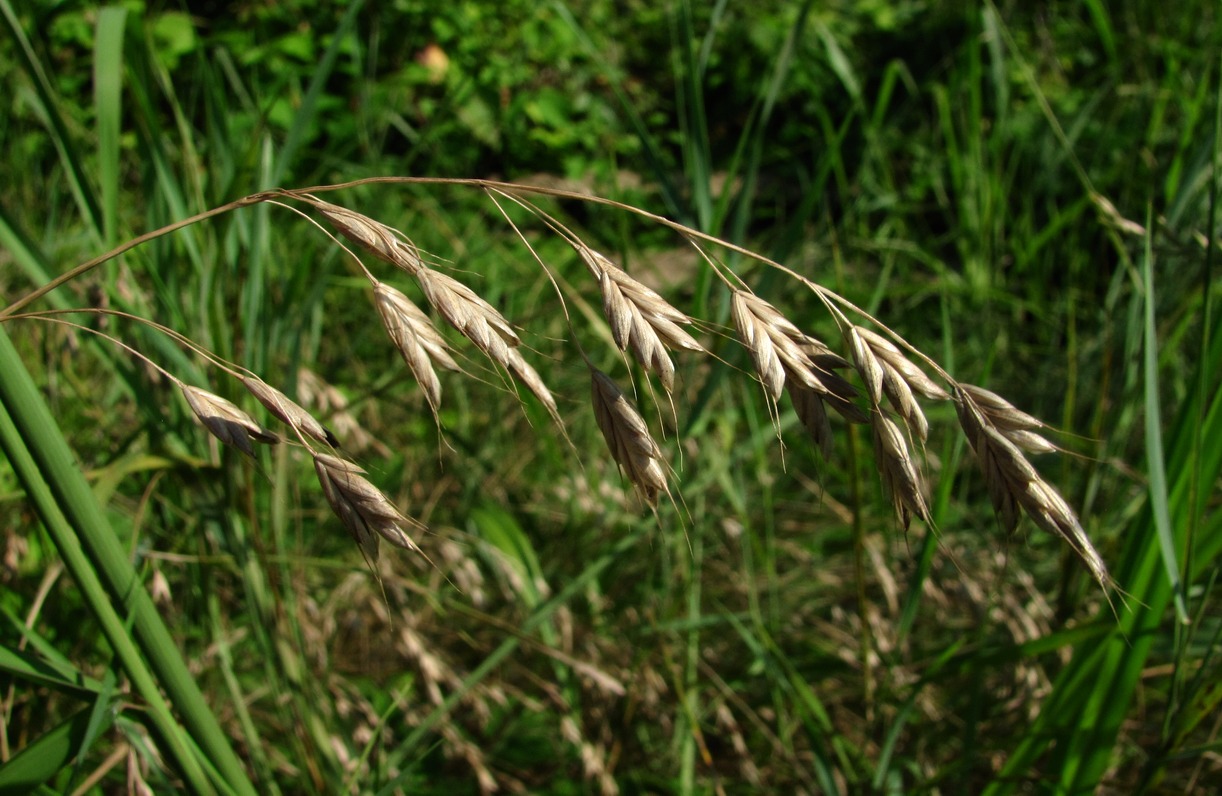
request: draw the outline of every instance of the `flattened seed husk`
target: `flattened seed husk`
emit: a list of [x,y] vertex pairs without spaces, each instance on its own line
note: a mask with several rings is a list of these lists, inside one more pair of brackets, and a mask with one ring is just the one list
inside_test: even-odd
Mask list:
[[526,386],[546,407],[554,422],[563,428],[563,423],[555,399],[537,372],[522,356],[516,349],[508,349],[509,360],[506,364],[507,370]]
[[208,391],[180,382],[180,388],[192,411],[211,434],[220,441],[235,448],[253,458],[254,454],[251,439],[267,444],[279,443],[279,437],[259,425],[246,413],[231,402]]
[[313,457],[315,470],[326,499],[341,522],[371,561],[377,560],[378,536],[406,550],[419,551],[418,547],[405,530],[404,526],[423,532],[424,526],[417,521],[404,516],[385,495],[364,477],[364,470],[352,462],[327,454],[314,453]]
[[452,371],[460,371],[459,367],[449,352],[447,343],[426,315],[402,293],[389,285],[378,282],[374,288],[375,303],[388,334],[423,391],[435,416],[439,408],[441,397],[441,384],[433,365]]
[[641,365],[656,375],[667,393],[673,390],[675,368],[667,353],[667,348],[703,351],[703,347],[680,326],[692,324],[692,319],[676,309],[655,292],[629,275],[602,255],[585,247],[579,247],[579,252],[594,275],[598,278],[603,301],[603,308],[617,346],[623,351],[630,350]]
[[924,495],[924,486],[916,465],[909,452],[904,436],[896,424],[884,414],[875,412],[871,423],[874,433],[874,448],[883,483],[903,526],[908,527],[911,516],[915,515],[927,523],[930,523],[928,507]]
[[852,359],[866,386],[868,395],[875,408],[882,404],[883,393],[884,369],[881,363],[860,333],[859,327],[850,327],[846,332]]
[[252,375],[241,377],[241,381],[248,391],[276,417],[291,427],[316,440],[335,448],[339,448],[339,442],[330,431],[302,407],[290,399],[283,393],[267,384],[257,377]]
[[734,290],[732,296],[732,317],[742,343],[750,353],[757,375],[769,396],[775,401],[779,398],[787,376],[797,379],[808,388],[823,392],[823,387],[813,372],[814,364],[801,347],[807,337],[769,303],[744,290]]
[[932,400],[946,400],[950,398],[949,393],[925,374],[922,370],[909,360],[893,342],[879,334],[863,327],[857,327],[859,332],[878,357],[891,368],[917,393]]
[[311,204],[348,239],[380,259],[413,273],[424,267],[417,249],[388,226],[354,211],[314,198]]
[[508,349],[520,345],[520,339],[509,323],[501,314],[466,285],[442,273],[428,269],[421,269],[414,274],[420,286],[430,304],[458,331],[469,340],[484,354],[501,366],[508,367]]
[[602,372],[592,368],[592,401],[596,420],[614,459],[645,501],[651,506],[656,506],[659,495],[669,493],[661,451],[652,437],[644,420],[610,378]]
[[968,384],[960,384],[961,389],[968,394],[990,422],[1004,432],[1012,430],[1027,430],[1032,431],[1044,428],[1045,424],[1033,416],[1018,409],[1000,396],[986,389]]

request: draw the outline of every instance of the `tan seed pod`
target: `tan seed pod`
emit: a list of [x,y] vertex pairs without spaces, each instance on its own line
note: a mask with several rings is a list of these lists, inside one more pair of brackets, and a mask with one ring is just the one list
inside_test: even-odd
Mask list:
[[522,356],[517,349],[508,349],[508,361],[505,365],[508,371],[520,381],[542,402],[554,421],[563,428],[563,423],[555,399],[537,372]]
[[192,411],[210,433],[220,441],[235,448],[253,458],[254,454],[251,439],[267,444],[279,443],[279,437],[259,425],[246,413],[228,400],[204,390],[181,382],[180,388]]
[[968,394],[990,422],[1004,432],[1012,430],[1026,430],[1033,431],[1044,428],[1045,424],[1033,416],[1021,411],[997,394],[986,389],[968,384],[960,384],[961,389]]
[[932,400],[947,400],[951,397],[948,392],[930,378],[904,355],[902,351],[890,340],[877,333],[862,327],[857,327],[859,333],[870,346],[874,353],[917,393]]
[[772,400],[778,400],[787,376],[794,378],[810,389],[821,391],[823,387],[812,372],[814,367],[810,357],[801,349],[807,337],[769,303],[746,291],[734,290],[732,296],[732,317],[740,339],[750,354],[758,377]]
[[364,215],[340,206],[312,198],[311,203],[321,214],[347,238],[380,259],[413,273],[424,267],[417,249],[391,228]]
[[665,466],[661,451],[651,435],[644,420],[611,379],[601,371],[591,368],[592,382],[592,400],[596,420],[614,459],[645,501],[651,506],[656,506],[659,496],[664,493],[669,494],[665,473]]
[[466,285],[440,272],[422,268],[414,274],[429,303],[458,331],[469,340],[484,354],[503,367],[508,367],[508,349],[520,345],[520,339],[509,323],[501,314]]
[[667,353],[667,348],[703,352],[703,347],[680,326],[692,324],[692,319],[669,304],[657,293],[629,275],[601,254],[583,246],[578,250],[592,273],[599,279],[604,311],[617,346],[623,351],[630,350],[641,365],[656,375],[667,393],[673,390],[675,368]]
[[291,427],[316,440],[335,448],[339,447],[338,441],[331,432],[301,406],[287,397],[284,393],[272,387],[253,375],[241,376],[241,381],[248,391],[276,417]]
[[441,384],[435,370],[434,365],[450,371],[460,371],[459,366],[450,354],[446,341],[434,326],[426,314],[398,290],[384,283],[379,282],[374,285],[374,301],[388,334],[423,391],[430,407],[435,416],[439,408],[441,397]]
[[[1017,444],[1008,437],[1012,433],[994,424],[994,417],[975,400],[981,389],[961,385],[956,388],[955,400],[960,422],[982,468],[986,484],[996,512],[1005,530],[1011,532],[1017,527],[1020,507],[1041,529],[1060,537],[1068,543],[1100,584],[1106,588],[1111,582],[1106,567],[1068,503],[1043,479],[1023,455]],[[986,391],[985,400],[991,402],[995,411],[1006,412],[998,403],[1009,405],[1002,399]]]
[[423,531],[425,527],[417,521],[404,516],[385,495],[364,477],[365,471],[354,463],[328,454],[314,453],[313,458],[315,470],[326,499],[345,528],[359,544],[363,552],[370,561],[376,561],[378,550],[378,536],[403,549],[415,551],[420,550],[404,528]]
[[885,374],[883,365],[860,333],[859,327],[848,327],[846,335],[849,344],[852,360],[867,387],[867,394],[873,406],[877,407],[881,405],[883,396],[883,385]]
[[908,528],[912,514],[930,524],[929,512],[924,493],[924,485],[914,460],[909,452],[904,436],[897,425],[883,413],[874,413],[871,424],[874,434],[874,449],[883,483],[903,527]]

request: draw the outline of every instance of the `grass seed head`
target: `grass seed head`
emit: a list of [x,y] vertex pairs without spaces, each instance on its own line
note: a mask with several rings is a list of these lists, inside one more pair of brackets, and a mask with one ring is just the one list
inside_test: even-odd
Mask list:
[[360,213],[313,198],[310,203],[345,237],[376,257],[412,273],[424,267],[417,249],[393,229]]
[[652,437],[644,420],[611,379],[601,371],[591,368],[592,380],[592,395],[595,418],[614,459],[650,507],[655,506],[660,495],[669,491],[666,480],[664,462],[661,450]]
[[508,349],[520,346],[521,340],[507,320],[494,308],[475,293],[471,288],[447,275],[430,269],[420,269],[415,275],[420,286],[430,304],[458,331],[469,340],[484,354],[501,366],[508,367]]
[[740,339],[750,354],[757,374],[767,393],[774,401],[778,399],[787,377],[794,378],[810,389],[821,391],[822,386],[814,372],[814,364],[802,348],[807,339],[801,331],[769,303],[746,291],[736,289],[732,295],[732,317]]
[[331,432],[301,406],[287,397],[284,393],[272,387],[253,375],[241,376],[241,381],[248,391],[276,417],[291,427],[312,438],[333,448],[339,448],[339,442]]
[[673,390],[675,368],[667,353],[667,348],[703,352],[703,347],[681,327],[692,324],[692,319],[669,304],[657,293],[629,275],[602,255],[584,246],[578,250],[593,274],[598,278],[603,301],[603,308],[617,346],[623,351],[631,350],[640,364],[655,375],[668,393]]
[[453,371],[460,371],[459,367],[451,355],[447,343],[423,311],[398,290],[380,281],[374,288],[375,306],[392,341],[423,391],[435,416],[439,408],[441,397],[441,385],[434,366]]
[[874,432],[874,450],[883,483],[904,529],[908,527],[912,514],[929,524],[930,520],[923,480],[908,447],[904,435],[894,421],[879,411],[873,415],[871,425]]
[[314,453],[313,458],[315,470],[326,499],[347,530],[358,543],[371,562],[377,559],[378,536],[397,546],[412,551],[420,550],[404,528],[422,531],[425,527],[419,522],[404,516],[382,492],[364,477],[365,471],[354,463],[328,454]]
[[192,411],[210,433],[220,441],[235,448],[253,458],[254,454],[252,439],[267,444],[279,443],[279,437],[259,425],[245,412],[228,400],[200,388],[180,383],[180,388]]

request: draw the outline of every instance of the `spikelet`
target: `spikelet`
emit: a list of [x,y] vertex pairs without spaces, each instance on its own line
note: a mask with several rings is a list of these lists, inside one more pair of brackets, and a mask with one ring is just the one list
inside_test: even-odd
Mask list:
[[645,501],[652,507],[656,506],[659,496],[664,493],[669,494],[665,473],[665,466],[661,451],[651,435],[644,420],[611,379],[601,371],[591,368],[592,382],[592,396],[595,418],[614,459]]
[[[957,385],[954,396],[960,424],[980,464],[995,511],[1004,530],[1012,533],[1018,525],[1020,508],[1042,529],[1065,540],[1088,568],[1099,584],[1106,588],[1112,581],[1104,563],[1083,529],[1075,513],[1059,493],[1042,478],[994,418],[1003,418],[1008,423],[1026,427],[1038,421],[1016,409],[993,393],[967,385]],[[986,411],[976,396],[989,403],[990,409]]]
[[391,228],[360,213],[311,197],[309,201],[342,235],[376,257],[412,273],[424,267],[418,251],[412,244]]
[[241,381],[248,391],[276,417],[291,427],[312,438],[337,449],[339,443],[332,433],[307,411],[280,391],[270,386],[254,375],[241,376]]
[[610,326],[614,341],[621,351],[631,351],[641,365],[656,376],[666,392],[673,392],[675,368],[666,349],[704,352],[703,347],[681,327],[693,324],[692,319],[672,306],[654,291],[632,277],[601,254],[583,245],[578,250],[592,274],[599,280],[604,312]]
[[404,516],[385,495],[364,477],[365,470],[353,463],[328,454],[313,453],[314,467],[325,497],[345,528],[358,543],[366,557],[372,562],[377,560],[379,536],[400,548],[415,551],[420,550],[403,527],[423,532],[424,526],[417,521]]
[[192,411],[210,433],[221,442],[237,449],[248,456],[255,457],[251,439],[267,444],[279,443],[278,437],[258,424],[246,413],[228,400],[202,389],[180,382],[179,386]]
[[447,343],[426,315],[400,291],[382,282],[374,284],[374,301],[388,334],[421,388],[434,415],[438,413],[441,397],[441,384],[434,366],[453,371],[460,371],[459,367],[451,355]]

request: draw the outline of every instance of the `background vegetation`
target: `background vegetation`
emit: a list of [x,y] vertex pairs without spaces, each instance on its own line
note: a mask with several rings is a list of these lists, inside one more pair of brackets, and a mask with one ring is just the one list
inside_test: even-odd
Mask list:
[[[641,407],[665,436],[683,506],[650,513],[629,493],[590,420],[587,377],[539,267],[482,193],[452,186],[364,187],[330,197],[409,233],[520,326],[568,421],[571,449],[529,398],[522,406],[493,373],[447,379],[440,437],[427,406],[371,316],[365,288],[332,242],[292,213],[265,205],[228,214],[138,248],[52,295],[40,307],[109,306],[158,320],[292,393],[327,420],[380,486],[433,531],[420,542],[431,560],[385,551],[375,579],[322,500],[306,461],[283,446],[250,463],[208,441],[166,379],[92,336],[29,320],[2,324],[86,475],[91,522],[118,543],[158,610],[117,598],[111,617],[79,575],[7,436],[0,466],[0,672],[0,786],[53,792],[187,789],[270,793],[527,791],[545,793],[1204,792],[1221,777],[1218,592],[1222,339],[1210,315],[1222,31],[1215,2],[1152,3],[668,2],[121,3],[111,6],[2,0],[0,130],[0,305],[132,236],[270,186],[301,187],[379,175],[490,177],[591,190],[751,247],[859,302],[963,380],[985,385],[1067,432],[1057,440],[1072,452],[1038,462],[1074,505],[1125,593],[1114,611],[1066,546],[1034,529],[1003,539],[949,409],[934,409],[928,460],[936,528],[899,529],[879,488],[868,437],[838,426],[834,460],[821,461],[786,410],[779,442],[745,355],[729,340],[727,295],[673,235],[606,208],[554,201],[548,210],[712,327],[705,338],[725,363],[681,357],[674,417],[635,373]],[[536,250],[593,310],[575,303],[582,344],[624,385],[630,374],[597,329],[597,292],[569,247],[538,235]],[[180,377],[237,400],[239,386],[165,338],[117,318],[80,319],[141,349]],[[134,674],[140,655],[121,642],[159,614],[203,696]],[[824,339],[835,335],[823,308],[777,274],[738,263],[753,288]],[[181,739],[158,717],[160,693],[187,728]]]

